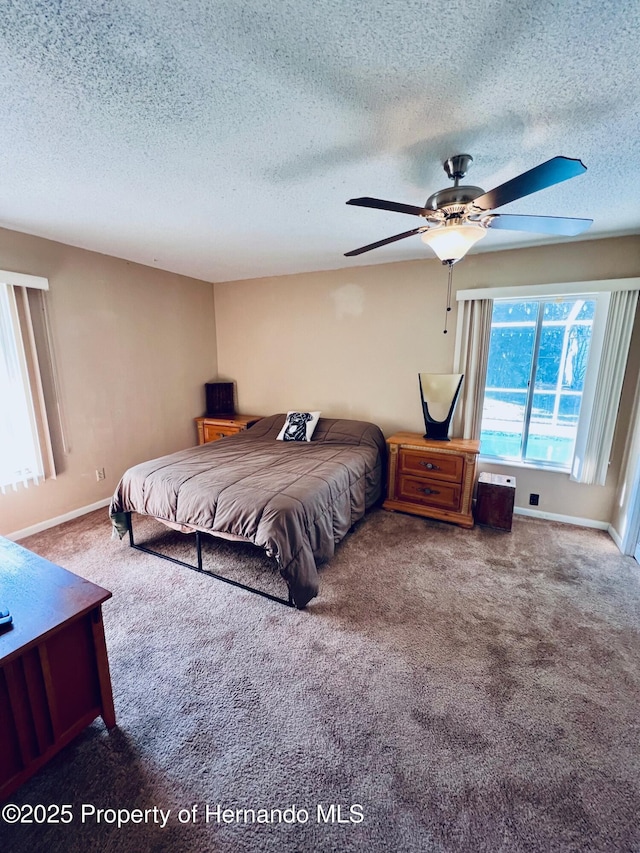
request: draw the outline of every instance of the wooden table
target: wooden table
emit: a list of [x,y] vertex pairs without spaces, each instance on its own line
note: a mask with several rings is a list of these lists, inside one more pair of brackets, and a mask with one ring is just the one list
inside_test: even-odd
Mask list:
[[16,544],[0,537],[0,605],[10,610],[13,617],[13,627],[0,633],[0,800],[4,799],[100,715],[109,729],[116,725],[101,609],[101,604],[112,596],[110,592],[38,556]]

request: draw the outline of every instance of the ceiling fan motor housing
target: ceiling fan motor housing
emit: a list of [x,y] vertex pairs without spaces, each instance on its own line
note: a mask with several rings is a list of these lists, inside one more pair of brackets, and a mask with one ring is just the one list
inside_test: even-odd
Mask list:
[[460,219],[465,211],[466,206],[475,199],[483,195],[485,191],[481,188],[473,186],[459,186],[458,182],[466,175],[473,161],[473,156],[466,154],[459,154],[449,158],[443,163],[443,167],[449,179],[454,181],[454,186],[437,191],[430,196],[425,204],[425,209],[441,212],[446,219]]
[[465,206],[486,192],[482,188],[474,186],[455,186],[440,190],[432,194],[427,200],[425,204],[426,209],[437,211],[443,209],[445,213],[453,212],[445,209],[453,206]]

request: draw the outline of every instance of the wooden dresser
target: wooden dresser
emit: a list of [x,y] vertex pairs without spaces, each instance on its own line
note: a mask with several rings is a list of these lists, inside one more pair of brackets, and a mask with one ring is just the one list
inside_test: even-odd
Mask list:
[[262,416],[256,416],[234,415],[226,416],[223,415],[219,416],[209,416],[199,417],[195,419],[198,432],[198,442],[200,445],[221,439],[227,436],[235,434],[248,428],[260,420]]
[[13,623],[11,628],[0,633],[0,802],[8,796],[96,718],[101,715],[108,729],[116,723],[101,611],[101,604],[112,596],[110,592],[44,559],[14,543],[0,537],[0,577],[1,605],[11,611]]
[[448,442],[427,440],[417,433],[399,432],[388,438],[389,461],[387,497],[383,505],[385,509],[401,511],[454,523],[467,528],[473,527],[472,499],[480,441],[474,440],[452,439]]

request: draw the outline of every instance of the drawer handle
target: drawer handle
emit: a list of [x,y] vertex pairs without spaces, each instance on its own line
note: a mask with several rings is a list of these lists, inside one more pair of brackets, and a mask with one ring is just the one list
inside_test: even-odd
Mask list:
[[439,466],[436,465],[430,462],[426,462],[423,460],[421,460],[420,463],[421,466],[429,470],[440,470]]
[[418,491],[423,493],[426,495],[435,495],[440,494],[439,490],[435,490],[428,487],[422,487],[424,488],[419,488]]
[[219,438],[223,438],[227,436],[226,435],[224,432],[218,432],[217,434]]

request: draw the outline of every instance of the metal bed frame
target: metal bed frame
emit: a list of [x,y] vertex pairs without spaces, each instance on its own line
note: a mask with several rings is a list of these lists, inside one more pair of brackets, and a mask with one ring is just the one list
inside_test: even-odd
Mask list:
[[136,544],[134,540],[132,513],[127,512],[128,524],[129,543],[132,548],[161,558],[201,573],[231,585],[245,590],[289,607],[295,607],[290,590],[287,599],[282,598],[210,571],[203,568],[202,561],[202,535],[199,529],[195,531],[197,566],[154,550],[143,545]]

